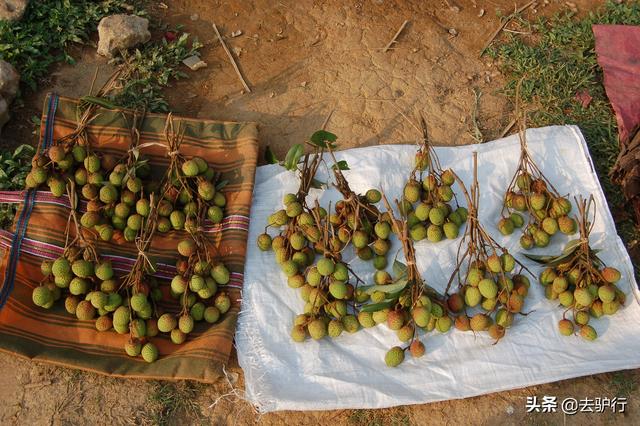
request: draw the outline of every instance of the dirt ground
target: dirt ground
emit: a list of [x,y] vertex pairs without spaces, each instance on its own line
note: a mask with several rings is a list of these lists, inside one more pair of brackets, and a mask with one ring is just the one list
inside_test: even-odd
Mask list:
[[[481,94],[476,122],[486,141],[498,137],[511,119],[512,106],[498,90],[505,84],[495,64],[478,53],[499,23],[496,12],[511,13],[513,1],[431,1],[413,0],[319,1],[253,0],[237,1],[183,0],[165,2],[167,9],[154,6],[152,12],[171,25],[181,24],[204,43],[203,56],[209,67],[189,74],[189,78],[175,84],[168,92],[168,102],[176,113],[196,117],[259,122],[262,151],[268,145],[281,157],[291,144],[301,142],[328,119],[327,129],[339,135],[340,148],[392,143],[412,143],[418,134],[402,114],[413,118],[418,110],[427,118],[432,138],[438,144],[473,144],[475,90]],[[517,424],[640,423],[637,394],[638,371],[611,373],[462,400],[382,410],[345,410],[330,412],[285,412],[258,416],[249,404],[234,396],[221,397],[231,390],[226,381],[211,385],[181,383],[173,384],[115,379],[26,361],[0,353],[0,424],[263,424]],[[45,92],[52,90],[71,97],[87,94],[95,67],[100,66],[100,80],[110,74],[110,66],[95,54],[95,47],[85,47],[77,51],[78,65],[57,67],[39,92],[28,94],[1,136],[0,143],[11,145],[33,140],[31,117],[39,115]],[[626,414],[526,414],[525,405],[527,395],[567,397],[629,397]],[[241,29],[243,35],[227,39],[252,90],[245,94],[211,27],[214,21],[225,36]],[[525,16],[547,15],[569,6],[563,1],[553,1],[528,12]],[[243,389],[243,378],[234,353],[228,370],[236,388]],[[411,20],[391,50],[382,51],[405,19]],[[602,3],[594,1],[574,1],[581,14]],[[447,4],[457,5],[461,11],[451,10]]]

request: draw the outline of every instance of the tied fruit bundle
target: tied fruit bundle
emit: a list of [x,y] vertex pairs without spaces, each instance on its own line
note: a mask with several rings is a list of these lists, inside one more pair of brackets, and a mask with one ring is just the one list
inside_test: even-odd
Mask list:
[[[309,337],[318,341],[326,336],[334,338],[340,336],[343,332],[354,333],[359,329],[359,324],[353,308],[356,293],[353,281],[361,282],[342,259],[342,252],[351,238],[340,240],[336,219],[331,219],[326,210],[317,203],[311,208],[306,200],[310,188],[319,186],[315,176],[322,159],[323,147],[314,143],[314,153],[303,155],[303,145],[297,144],[290,150],[282,164],[286,169],[297,172],[300,180],[299,188],[296,194],[286,194],[283,200],[284,208],[268,216],[268,224],[264,233],[258,236],[257,245],[263,251],[273,250],[277,262],[286,276],[289,287],[299,290],[300,296],[305,303],[303,313],[295,317],[291,331],[291,338],[296,342],[303,342]],[[273,237],[267,232],[269,228],[278,229],[278,234]],[[317,139],[317,131],[311,139]]]
[[591,341],[596,339],[598,335],[594,327],[589,324],[591,318],[597,319],[605,315],[614,315],[625,303],[626,297],[624,292],[615,285],[621,278],[620,270],[607,265],[596,255],[599,251],[591,248],[589,244],[589,235],[593,227],[593,218],[595,218],[595,206],[593,196],[586,200],[582,197],[576,201],[579,210],[578,223],[580,238],[567,243],[562,253],[556,256],[542,255],[526,255],[531,259],[546,266],[539,276],[539,282],[544,288],[546,297],[550,300],[558,302],[564,309],[563,318],[558,322],[559,332],[568,337],[576,332],[585,339]]
[[181,127],[174,131],[173,117],[169,116],[165,130],[168,150],[168,155],[170,160],[165,180],[162,186],[164,200],[160,201],[158,208],[158,216],[157,230],[163,233],[173,230],[185,230],[190,233],[196,233],[207,220],[214,224],[220,224],[224,218],[224,209],[226,205],[226,197],[221,190],[226,185],[227,181],[220,181],[220,173],[211,168],[203,158],[195,156],[188,159],[179,153],[179,147],[184,136]]
[[[518,228],[522,229],[520,240],[521,247],[525,249],[548,246],[553,235],[560,233],[568,235],[574,234],[577,230],[576,220],[569,215],[572,209],[571,203],[566,197],[560,196],[558,192],[542,173],[532,158],[527,147],[524,129],[520,129],[519,135],[520,139],[521,153],[517,169],[504,195],[501,217],[496,226],[502,235],[510,235]],[[527,213],[528,221],[522,216]]]
[[467,221],[467,210],[463,207],[458,207],[452,187],[456,181],[456,177],[451,169],[442,170],[436,153],[430,143],[428,138],[425,120],[421,119],[423,135],[419,149],[415,157],[415,166],[411,174],[409,181],[405,184],[401,209],[408,223],[410,237],[415,241],[427,240],[431,242],[438,242],[444,239],[456,239],[459,235],[460,227]]
[[[452,321],[449,316],[444,298],[424,282],[417,269],[415,251],[406,219],[396,220],[390,205],[385,197],[385,202],[392,225],[393,231],[401,242],[406,262],[406,265],[396,260],[393,265],[394,278],[371,286],[357,288],[358,293],[370,296],[370,303],[359,306],[358,319],[363,328],[369,328],[384,323],[391,330],[395,331],[398,338],[406,346],[393,346],[385,355],[385,364],[390,367],[396,367],[404,361],[406,350],[415,358],[423,357],[426,350],[424,343],[420,340],[419,331],[429,332],[435,329],[444,334],[451,328]],[[400,203],[396,203],[400,209]]]
[[[477,153],[474,153],[474,179],[470,196],[463,186],[463,190],[468,201],[469,217],[468,226],[458,249],[457,265],[449,280],[446,292],[448,296],[447,304],[450,311],[458,315],[455,319],[455,327],[461,331],[486,332],[497,342],[504,336],[506,331],[513,323],[515,314],[525,315],[523,309],[530,285],[529,279],[522,273],[526,268],[502,247],[486,232],[478,221],[479,189],[477,178]],[[450,289],[455,280],[458,290],[451,294]]]

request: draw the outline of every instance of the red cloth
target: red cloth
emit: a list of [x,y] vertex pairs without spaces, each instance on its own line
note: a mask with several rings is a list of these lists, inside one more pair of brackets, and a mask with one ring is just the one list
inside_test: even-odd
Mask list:
[[595,49],[598,63],[603,68],[605,90],[615,112],[617,121],[620,141],[625,142],[629,137],[631,132],[640,122],[640,27],[624,25],[594,25],[592,29],[595,36]]

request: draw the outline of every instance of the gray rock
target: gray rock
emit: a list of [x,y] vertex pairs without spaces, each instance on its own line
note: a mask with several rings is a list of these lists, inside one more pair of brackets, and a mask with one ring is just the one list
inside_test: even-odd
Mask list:
[[19,88],[20,76],[13,66],[6,61],[0,60],[0,97],[3,97],[9,104],[14,98]]
[[0,0],[0,21],[5,20],[12,21],[16,21],[21,19],[26,9],[28,4],[28,0]]
[[0,131],[3,126],[9,119],[9,109],[8,104],[6,100],[0,96]]
[[98,26],[99,40],[97,53],[104,56],[111,57],[120,50],[125,50],[138,44],[148,42],[151,36],[148,28],[149,20],[133,15],[119,14],[106,17],[101,20]]

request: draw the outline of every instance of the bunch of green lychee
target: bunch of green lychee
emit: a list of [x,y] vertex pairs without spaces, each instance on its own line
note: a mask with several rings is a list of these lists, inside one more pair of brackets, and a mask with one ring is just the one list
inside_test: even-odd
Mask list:
[[479,256],[470,263],[464,279],[459,282],[459,291],[449,296],[447,302],[450,311],[458,315],[455,319],[455,326],[458,330],[478,332],[487,331],[492,338],[498,340],[504,336],[506,329],[513,325],[514,315],[522,312],[529,291],[530,281],[526,276],[520,273],[512,274],[517,265],[514,257],[504,250],[500,255],[495,251],[488,257]]
[[[150,215],[153,208],[150,195],[157,190],[157,182],[150,179],[150,169],[147,163],[142,160],[131,165],[119,163],[112,167],[104,162],[104,158],[94,152],[86,157],[83,165],[76,169],[76,183],[80,188],[80,194],[87,202],[87,210],[80,218],[81,225],[85,228],[95,230],[102,241],[134,241]],[[86,174],[90,177],[87,181],[83,178]]]
[[[440,172],[429,168],[425,175],[418,178],[412,177],[406,184],[403,191],[403,202],[401,207],[406,215],[410,237],[415,241],[427,240],[431,242],[438,242],[444,239],[458,239],[460,228],[467,219],[467,210],[463,207],[453,207],[450,202],[455,201],[452,186],[455,182],[455,176],[452,171],[448,169]],[[427,168],[426,164],[420,160],[420,152],[416,158],[416,170],[421,172]]]
[[161,232],[168,232],[172,230],[185,230],[191,233],[196,232],[203,225],[206,218],[214,224],[220,224],[224,218],[224,208],[226,204],[226,198],[220,190],[222,186],[218,182],[219,174],[210,167],[205,160],[200,157],[193,157],[189,159],[184,159],[174,168],[169,171],[169,178],[163,189],[164,200],[159,202],[158,209],[157,229]]
[[[614,315],[626,302],[626,294],[615,285],[621,279],[621,273],[616,268],[604,266],[598,259],[596,254],[585,244],[574,242],[568,244],[563,255],[545,261],[549,266],[540,273],[539,282],[544,288],[547,299],[557,302],[565,309],[563,316],[558,325],[561,334],[567,336],[572,335],[576,330],[585,340],[596,340],[597,332],[589,323],[591,318],[597,319],[605,315]],[[571,317],[566,317],[570,311]]]
[[[506,210],[496,226],[503,236],[512,234],[516,228],[523,228],[523,232],[520,238],[520,245],[525,249],[548,246],[553,235],[559,232],[567,235],[574,234],[577,230],[576,220],[568,215],[572,209],[571,202],[566,198],[558,195],[550,188],[543,176],[533,177],[528,171],[520,171],[513,185],[507,192],[504,199],[504,206]],[[529,213],[529,223],[525,227],[525,220],[521,213]]]
[[[64,297],[64,305],[67,312],[83,321],[94,321],[95,327],[100,332],[114,330],[119,334],[130,334],[137,339],[152,337],[158,333],[155,324],[153,304],[161,300],[162,294],[156,280],[149,276],[144,288],[145,293],[136,293],[129,299],[126,292],[121,287],[121,282],[115,275],[110,261],[106,260],[89,261],[86,251],[72,247],[67,249],[65,255],[52,261],[44,260],[40,268],[46,280],[32,291],[32,299],[35,305],[48,309],[52,307],[56,301]],[[152,343],[137,340],[136,344],[139,349],[136,355],[142,354],[146,361],[151,362],[157,358],[157,350]],[[129,347],[125,346],[127,353],[131,352]]]
[[[317,340],[326,336],[337,337],[344,331],[355,332],[359,328],[356,317],[348,313],[347,307],[354,297],[354,287],[350,282],[350,273],[346,264],[341,261],[341,251],[345,245],[337,236],[324,208],[317,206],[312,209],[307,208],[303,200],[295,194],[286,194],[283,200],[285,208],[280,210],[269,216],[269,227],[284,228],[278,235],[273,238],[266,232],[258,236],[257,245],[262,251],[273,250],[277,262],[286,276],[289,287],[300,290],[301,297],[305,303],[304,313],[296,317],[291,334],[293,340],[300,342],[305,340],[307,335]],[[316,262],[316,254],[323,255]],[[327,238],[330,233],[333,237]]]
[[180,256],[176,263],[176,274],[171,281],[170,288],[170,294],[172,298],[179,301],[182,311],[176,315],[169,313],[165,313],[158,319],[159,331],[170,334],[171,341],[176,344],[182,344],[193,330],[195,323],[203,320],[211,324],[216,323],[231,308],[231,300],[228,294],[222,289],[230,282],[230,272],[223,263],[206,260],[207,256],[192,238],[188,237],[179,242],[177,249]]
[[373,311],[364,309],[359,312],[358,318],[363,327],[367,328],[384,323],[390,330],[394,330],[401,343],[408,343],[407,347],[394,346],[385,354],[385,362],[387,366],[394,367],[398,366],[405,358],[404,352],[408,350],[411,355],[416,358],[423,356],[426,350],[424,344],[418,339],[418,330],[420,329],[427,333],[436,330],[441,333],[447,333],[453,324],[445,306],[437,301],[434,301],[425,294],[422,294],[413,302],[409,289],[400,294],[394,306]]

